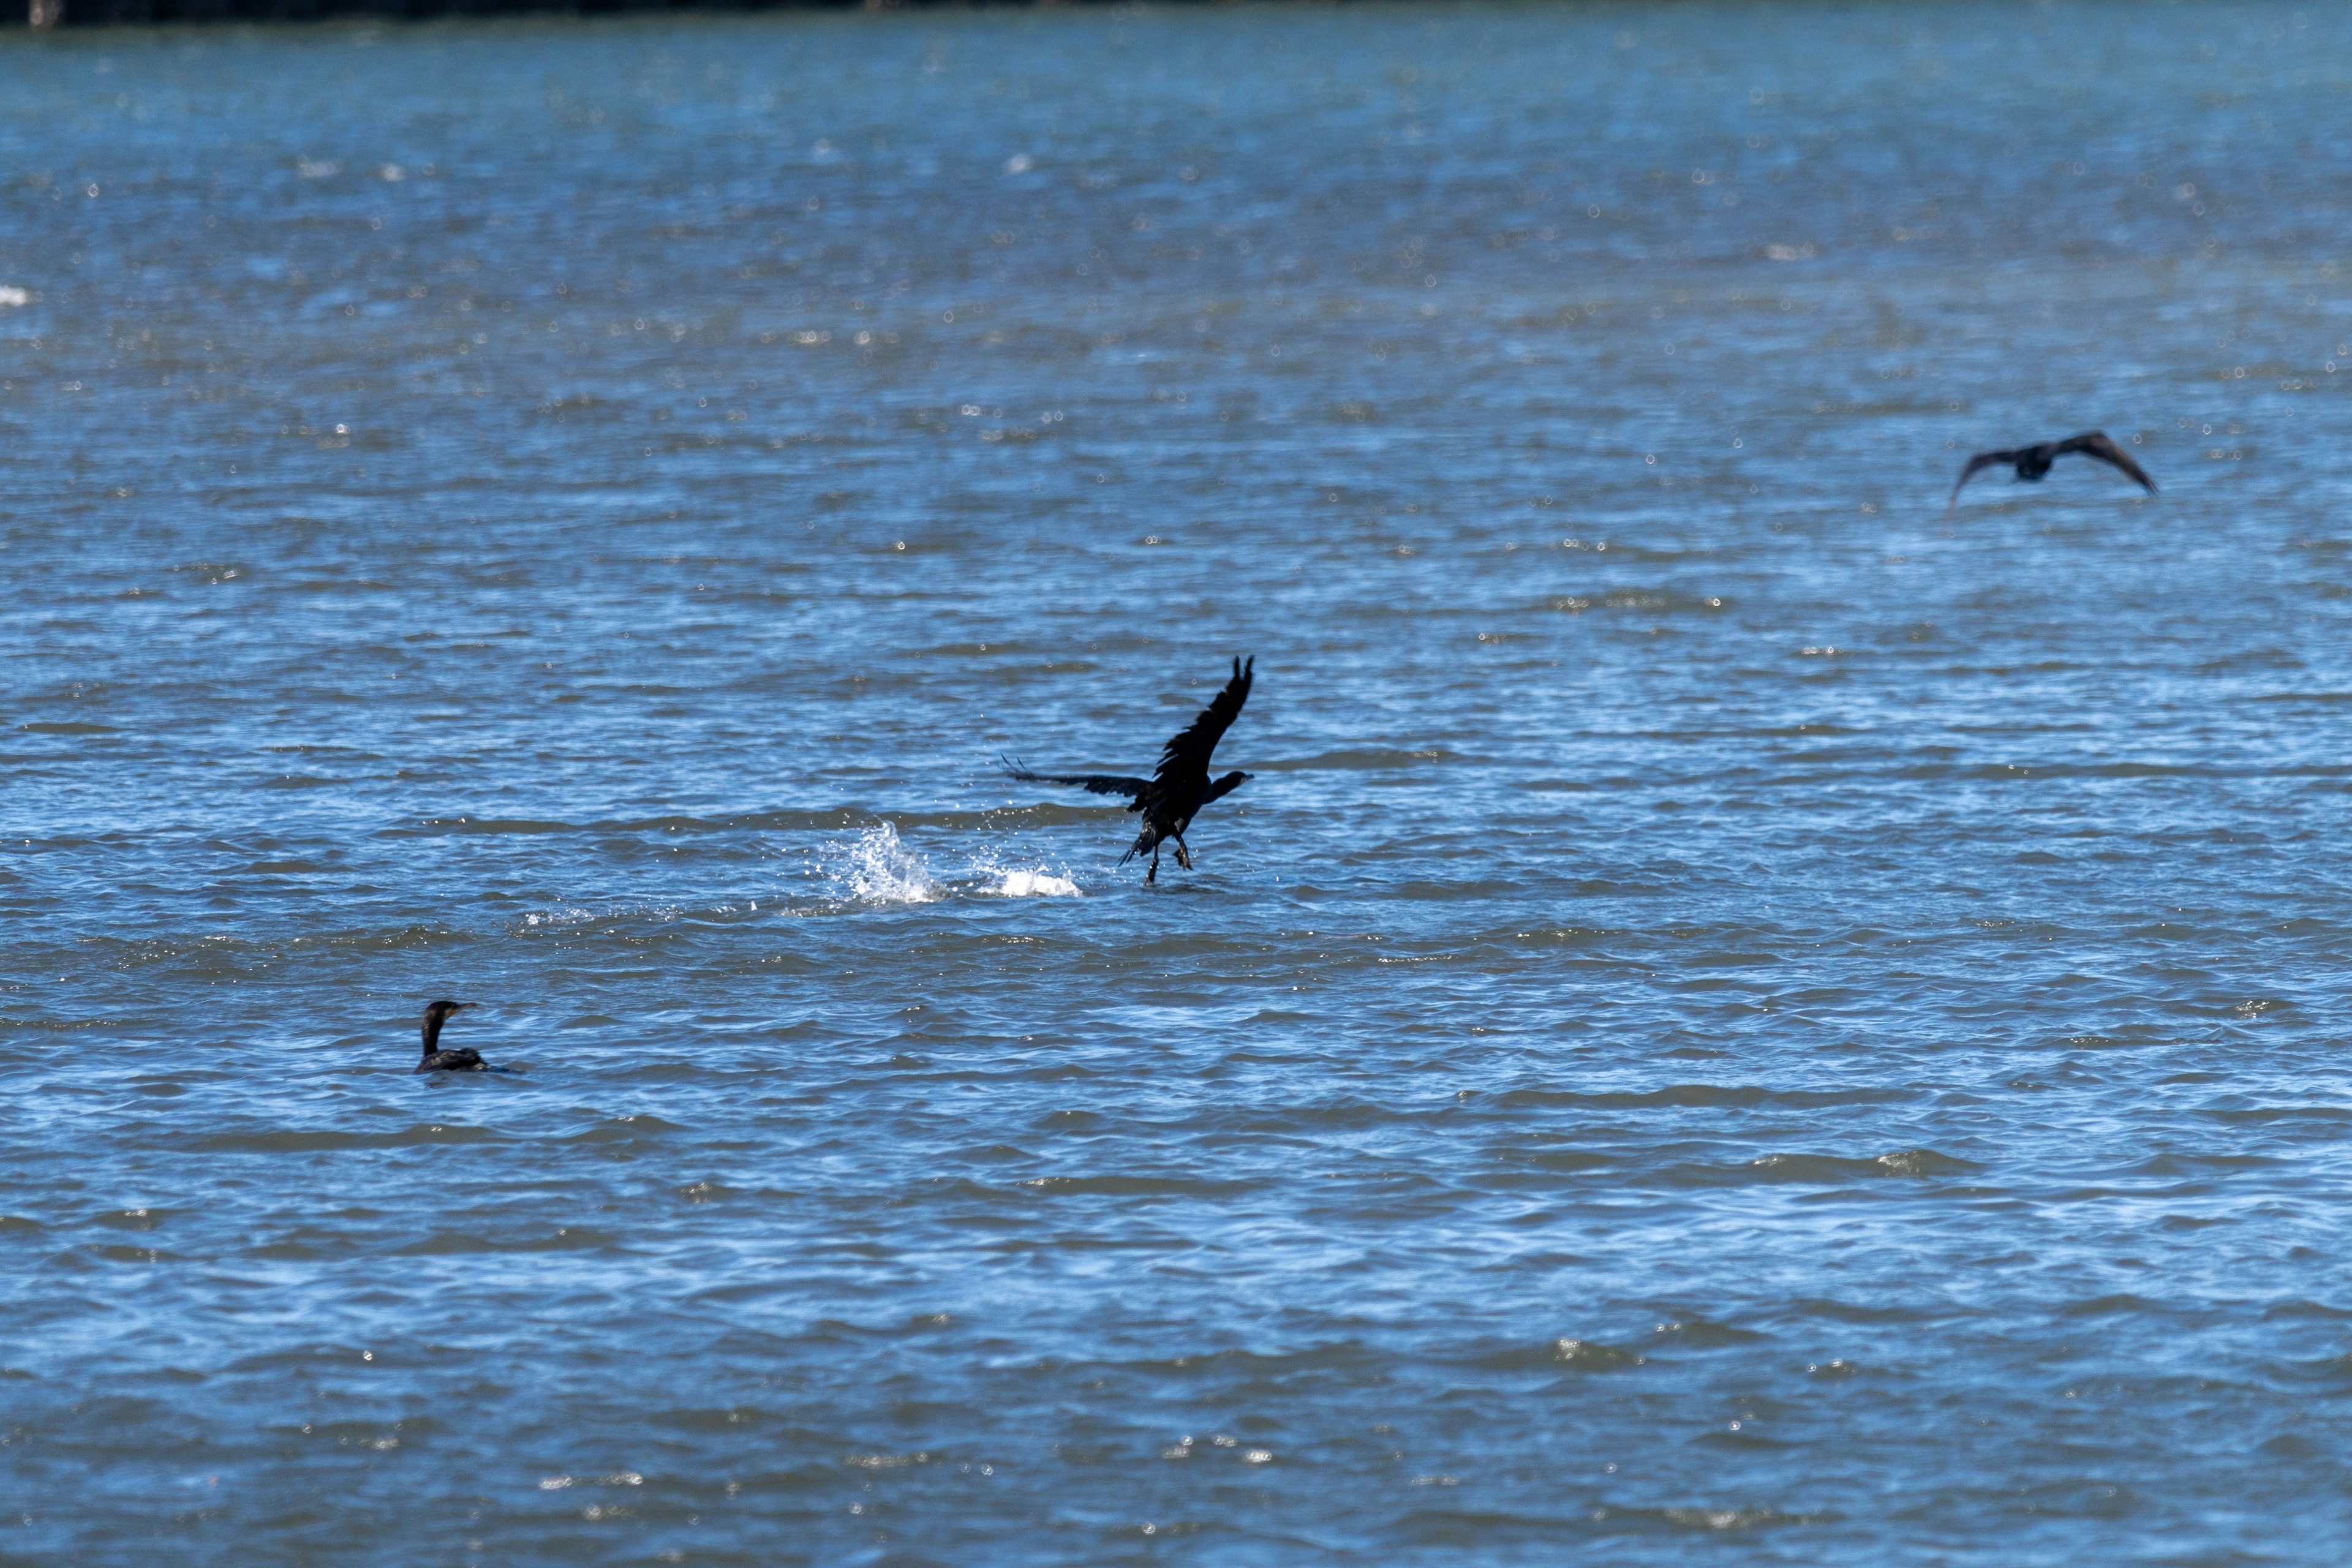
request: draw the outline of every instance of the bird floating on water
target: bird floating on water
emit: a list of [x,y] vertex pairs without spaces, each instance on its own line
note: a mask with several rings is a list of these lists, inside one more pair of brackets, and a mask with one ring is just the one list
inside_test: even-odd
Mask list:
[[438,1048],[437,1041],[449,1015],[474,1005],[445,999],[430,1003],[424,1013],[422,1029],[423,1058],[415,1071],[510,1072],[515,1069],[490,1067],[471,1048]]
[[1060,775],[1034,773],[1012,757],[1002,758],[1012,777],[1026,782],[1047,782],[1075,785],[1097,794],[1129,795],[1128,810],[1142,814],[1143,826],[1119,864],[1149,851],[1151,858],[1145,881],[1156,882],[1160,843],[1172,838],[1178,865],[1188,870],[1194,868],[1183,836],[1199,810],[1245,783],[1251,775],[1235,770],[1212,781],[1207,773],[1210,758],[1220,739],[1240,713],[1253,685],[1254,661],[1235,658],[1230,680],[1188,727],[1166,742],[1152,779],[1107,774]]
[[1960,489],[1981,468],[2007,464],[2012,465],[2019,481],[2040,481],[2050,470],[2057,456],[2077,453],[2092,457],[2114,466],[2153,495],[2158,488],[2132,458],[2104,432],[2094,430],[2059,441],[2042,443],[2020,448],[1983,452],[1971,456],[1955,485],[1948,507],[1948,513],[1956,506]]

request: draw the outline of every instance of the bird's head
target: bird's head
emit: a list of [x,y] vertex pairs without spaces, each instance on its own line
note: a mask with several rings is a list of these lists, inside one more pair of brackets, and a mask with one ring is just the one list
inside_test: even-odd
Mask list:
[[428,1056],[433,1052],[444,1025],[449,1016],[472,1005],[447,999],[433,1001],[425,1010],[422,1029],[424,1053]]
[[1221,798],[1249,780],[1253,775],[1242,771],[1236,770],[1223,775],[1213,783],[1208,795],[1209,799]]

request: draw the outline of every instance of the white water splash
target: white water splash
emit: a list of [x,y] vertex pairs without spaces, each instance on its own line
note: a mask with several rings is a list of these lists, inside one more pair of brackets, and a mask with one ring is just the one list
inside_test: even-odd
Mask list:
[[1003,871],[993,891],[1002,897],[1076,897],[1084,895],[1075,880],[1039,870],[1022,870]]
[[827,880],[829,897],[864,904],[926,903],[974,895],[1013,898],[1083,897],[1083,889],[1065,868],[1051,869],[1008,856],[985,851],[942,874],[900,840],[894,824],[885,822],[865,829],[852,840],[835,842],[819,851],[817,873]]
[[943,894],[923,860],[902,844],[894,825],[886,822],[864,830],[854,842],[840,851],[832,870],[852,898],[864,903],[915,903],[933,901]]

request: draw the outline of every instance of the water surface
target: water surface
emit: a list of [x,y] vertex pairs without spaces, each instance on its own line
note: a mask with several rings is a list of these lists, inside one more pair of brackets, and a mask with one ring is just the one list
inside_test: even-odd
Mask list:
[[[2345,961],[2352,943],[2347,226],[2352,216],[2352,16],[2318,6],[1234,7],[131,31],[15,41],[1,56],[0,348],[0,1562],[418,1563],[2327,1563],[2352,1530]],[[1141,887],[1115,803],[1005,781],[994,763],[1137,771],[1246,652],[1259,681],[1218,763],[1255,775],[1190,835],[1200,867]],[[1989,475],[1943,510],[1966,452],[2097,426],[2133,444],[2162,495],[2074,458],[2038,488]],[[451,1035],[523,1075],[414,1078],[416,1013],[437,994],[475,1001]]]

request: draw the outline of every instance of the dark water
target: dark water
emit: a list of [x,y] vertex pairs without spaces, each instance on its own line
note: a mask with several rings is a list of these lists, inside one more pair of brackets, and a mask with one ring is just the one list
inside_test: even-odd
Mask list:
[[[2352,530],[2346,525],[2352,16],[2326,7],[1689,5],[1649,9],[1434,6],[891,16],[19,37],[0,61],[1,369],[0,1560],[10,1563],[2319,1563],[2352,1537],[2352,1089],[2341,1052],[2352,920]],[[1141,887],[1116,806],[995,775],[1000,750],[1046,766],[1139,769],[1245,651],[1259,684],[1217,760],[1256,775],[1191,834],[1200,869]],[[2162,495],[2075,458],[2037,488],[1990,475],[1943,513],[1963,453],[2096,425],[2134,444]],[[409,1074],[424,1001],[476,1001],[451,1036],[527,1075],[436,1081]]]

